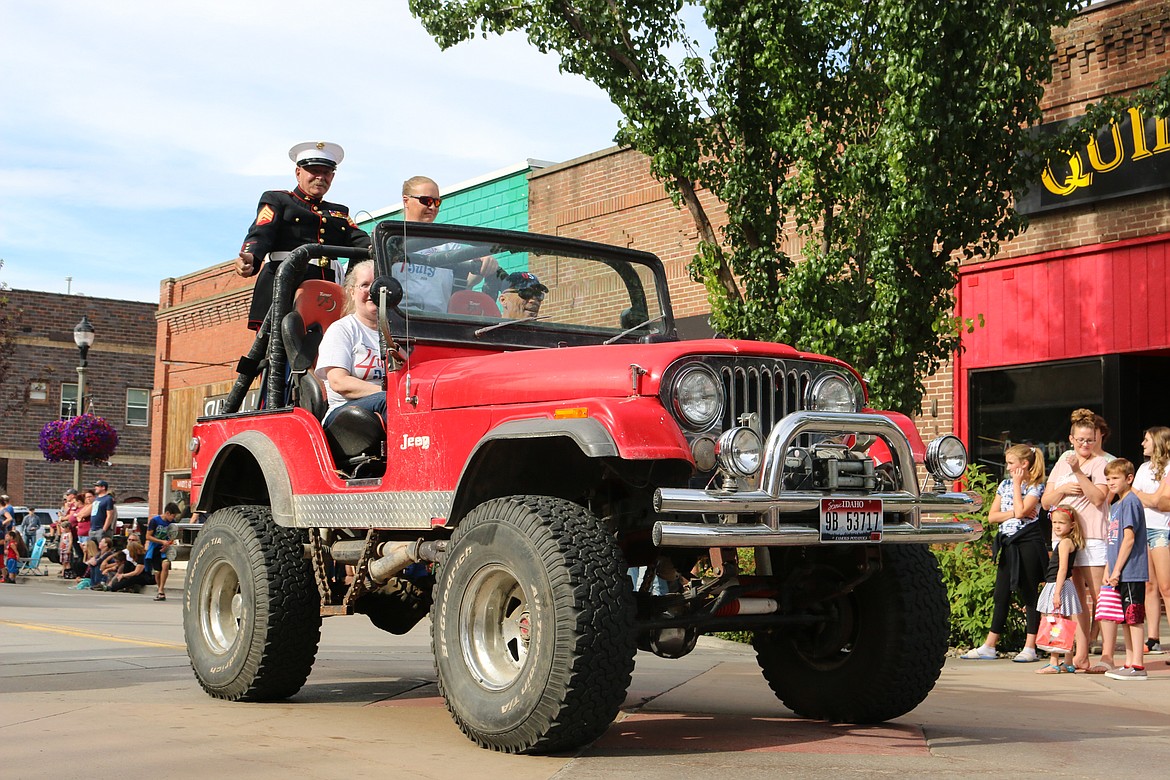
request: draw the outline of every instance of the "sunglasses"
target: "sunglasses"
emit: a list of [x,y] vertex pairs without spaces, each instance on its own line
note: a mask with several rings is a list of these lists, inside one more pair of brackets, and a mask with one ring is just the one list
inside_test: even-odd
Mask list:
[[427,208],[433,207],[438,209],[442,202],[442,198],[423,195],[422,196],[416,195],[408,195],[407,197],[418,200],[421,205]]
[[545,294],[549,291],[542,285],[534,285],[518,290],[512,288],[502,291],[505,293],[514,293],[524,300],[536,300],[543,301]]

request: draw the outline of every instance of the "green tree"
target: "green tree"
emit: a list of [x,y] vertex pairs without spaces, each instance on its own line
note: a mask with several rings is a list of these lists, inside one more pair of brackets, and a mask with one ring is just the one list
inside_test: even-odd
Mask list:
[[[730,336],[778,341],[848,359],[866,375],[874,404],[912,413],[921,405],[922,382],[958,349],[962,324],[952,317],[958,260],[991,256],[1023,227],[1010,193],[1035,180],[1054,143],[1028,131],[1040,118],[1039,103],[1050,72],[1053,27],[1068,24],[1080,0],[689,0],[409,0],[412,11],[443,48],[477,36],[521,30],[538,50],[560,55],[562,71],[582,75],[605,90],[624,115],[616,140],[648,155],[654,173],[695,221],[700,241],[691,274],[708,288],[714,326]],[[717,230],[698,192],[705,187],[726,209],[726,225]],[[683,20],[691,12],[702,12],[704,51]],[[786,231],[794,232],[801,245],[799,264],[785,250]]]

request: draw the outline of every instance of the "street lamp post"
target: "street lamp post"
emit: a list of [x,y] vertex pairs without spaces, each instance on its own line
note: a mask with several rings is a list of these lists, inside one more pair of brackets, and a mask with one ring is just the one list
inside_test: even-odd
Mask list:
[[[78,378],[76,410],[78,416],[84,413],[85,376],[88,352],[95,339],[95,332],[87,316],[83,315],[82,319],[75,327],[73,331],[74,341],[79,350],[80,360],[77,370]],[[73,486],[78,490],[82,489],[81,476],[82,465],[79,459],[74,461]]]

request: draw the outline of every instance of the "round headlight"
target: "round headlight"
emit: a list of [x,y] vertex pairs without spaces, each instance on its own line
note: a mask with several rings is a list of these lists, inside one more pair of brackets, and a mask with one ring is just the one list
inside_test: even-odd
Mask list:
[[820,376],[811,386],[809,398],[809,409],[813,411],[842,412],[858,412],[856,395],[853,385],[844,377],[838,374],[831,373]]
[[931,474],[940,480],[953,481],[962,477],[966,469],[968,457],[966,449],[961,440],[952,435],[945,435],[932,441],[928,447],[926,455],[926,465]]
[[742,477],[752,477],[760,469],[763,445],[759,436],[753,429],[745,427],[737,427],[725,431],[716,442],[716,455],[722,468]]
[[713,372],[705,366],[694,364],[681,370],[673,382],[673,403],[676,411],[685,424],[695,430],[704,430],[716,422],[722,415],[724,399],[722,386]]

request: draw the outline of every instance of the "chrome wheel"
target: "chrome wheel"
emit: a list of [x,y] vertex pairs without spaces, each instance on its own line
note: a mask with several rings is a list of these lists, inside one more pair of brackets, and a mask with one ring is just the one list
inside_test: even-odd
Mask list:
[[231,649],[239,634],[243,613],[243,598],[241,594],[239,578],[234,568],[226,561],[221,560],[217,562],[205,581],[200,600],[201,626],[204,639],[209,647],[216,653],[226,653]]
[[501,690],[518,677],[528,656],[532,625],[526,596],[517,579],[504,566],[494,565],[483,568],[472,577],[460,608],[461,645],[467,666],[482,685],[491,690]]

